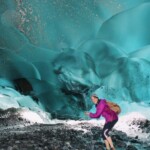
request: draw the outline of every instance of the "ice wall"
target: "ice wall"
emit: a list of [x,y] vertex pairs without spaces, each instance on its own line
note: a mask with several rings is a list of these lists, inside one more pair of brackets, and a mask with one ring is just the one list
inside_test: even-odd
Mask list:
[[[92,104],[89,97],[92,92],[97,93],[101,98],[105,98],[117,102],[121,105],[123,101],[128,103],[135,102],[139,105],[141,101],[149,105],[150,95],[150,53],[149,46],[150,42],[149,33],[149,26],[150,4],[148,0],[125,1],[121,0],[81,0],[80,2],[73,0],[63,0],[59,1],[47,0],[34,0],[30,1],[24,0],[0,0],[0,86],[5,87],[10,87],[26,95],[31,96],[31,100],[40,108],[47,112],[51,112],[54,117],[65,118],[81,118],[82,112],[91,108]],[[30,103],[26,100],[21,99],[20,106],[26,104],[26,107],[30,107]],[[26,79],[28,83],[16,83],[16,79]],[[31,86],[30,90],[25,85]]]

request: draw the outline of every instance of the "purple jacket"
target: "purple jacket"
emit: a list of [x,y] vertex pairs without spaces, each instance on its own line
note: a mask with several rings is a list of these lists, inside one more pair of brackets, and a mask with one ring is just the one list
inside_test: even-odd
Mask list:
[[107,104],[105,99],[101,99],[97,106],[96,107],[96,113],[91,113],[90,111],[89,116],[92,118],[98,118],[102,115],[105,119],[107,124],[108,121],[109,122],[113,121],[114,120],[118,119],[118,115],[112,110],[111,110]]

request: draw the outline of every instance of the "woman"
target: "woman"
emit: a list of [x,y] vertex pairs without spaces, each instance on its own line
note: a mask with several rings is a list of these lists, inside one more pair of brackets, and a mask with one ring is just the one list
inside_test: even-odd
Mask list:
[[91,100],[92,100],[96,107],[96,113],[86,112],[84,113],[87,115],[92,118],[98,118],[102,115],[105,119],[105,124],[102,131],[102,137],[105,143],[106,147],[107,150],[110,150],[111,147],[111,150],[115,150],[111,137],[109,136],[109,132],[117,122],[118,120],[118,116],[114,111],[109,108],[107,104],[105,99],[99,99],[95,94],[91,96]]

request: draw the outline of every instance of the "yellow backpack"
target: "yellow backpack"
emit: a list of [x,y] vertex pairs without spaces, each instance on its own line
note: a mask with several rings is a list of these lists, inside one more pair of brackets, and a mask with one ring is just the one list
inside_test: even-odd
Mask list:
[[106,100],[106,102],[110,109],[117,113],[118,114],[122,113],[121,112],[121,109],[119,105],[113,102]]

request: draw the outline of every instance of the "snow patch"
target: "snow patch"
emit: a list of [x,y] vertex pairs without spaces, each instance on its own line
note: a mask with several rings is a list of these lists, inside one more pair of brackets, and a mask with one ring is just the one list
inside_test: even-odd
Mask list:
[[142,140],[146,140],[150,134],[148,133],[143,133],[141,128],[138,128],[140,127],[132,122],[137,121],[146,121],[147,118],[143,115],[141,113],[135,112],[131,112],[133,113],[130,113],[120,117],[119,120],[114,127],[114,129],[124,132],[129,136],[134,137],[138,136],[138,138]]
[[49,115],[44,112],[41,111],[37,112],[32,111],[26,108],[25,108],[21,110],[20,115],[22,118],[27,120],[31,122],[32,123],[40,123],[45,124],[50,123],[50,120]]
[[22,118],[27,120],[31,122],[32,123],[36,123],[34,122],[40,123],[44,123],[40,116],[36,113],[32,111],[28,110],[23,110],[20,115],[21,115]]

